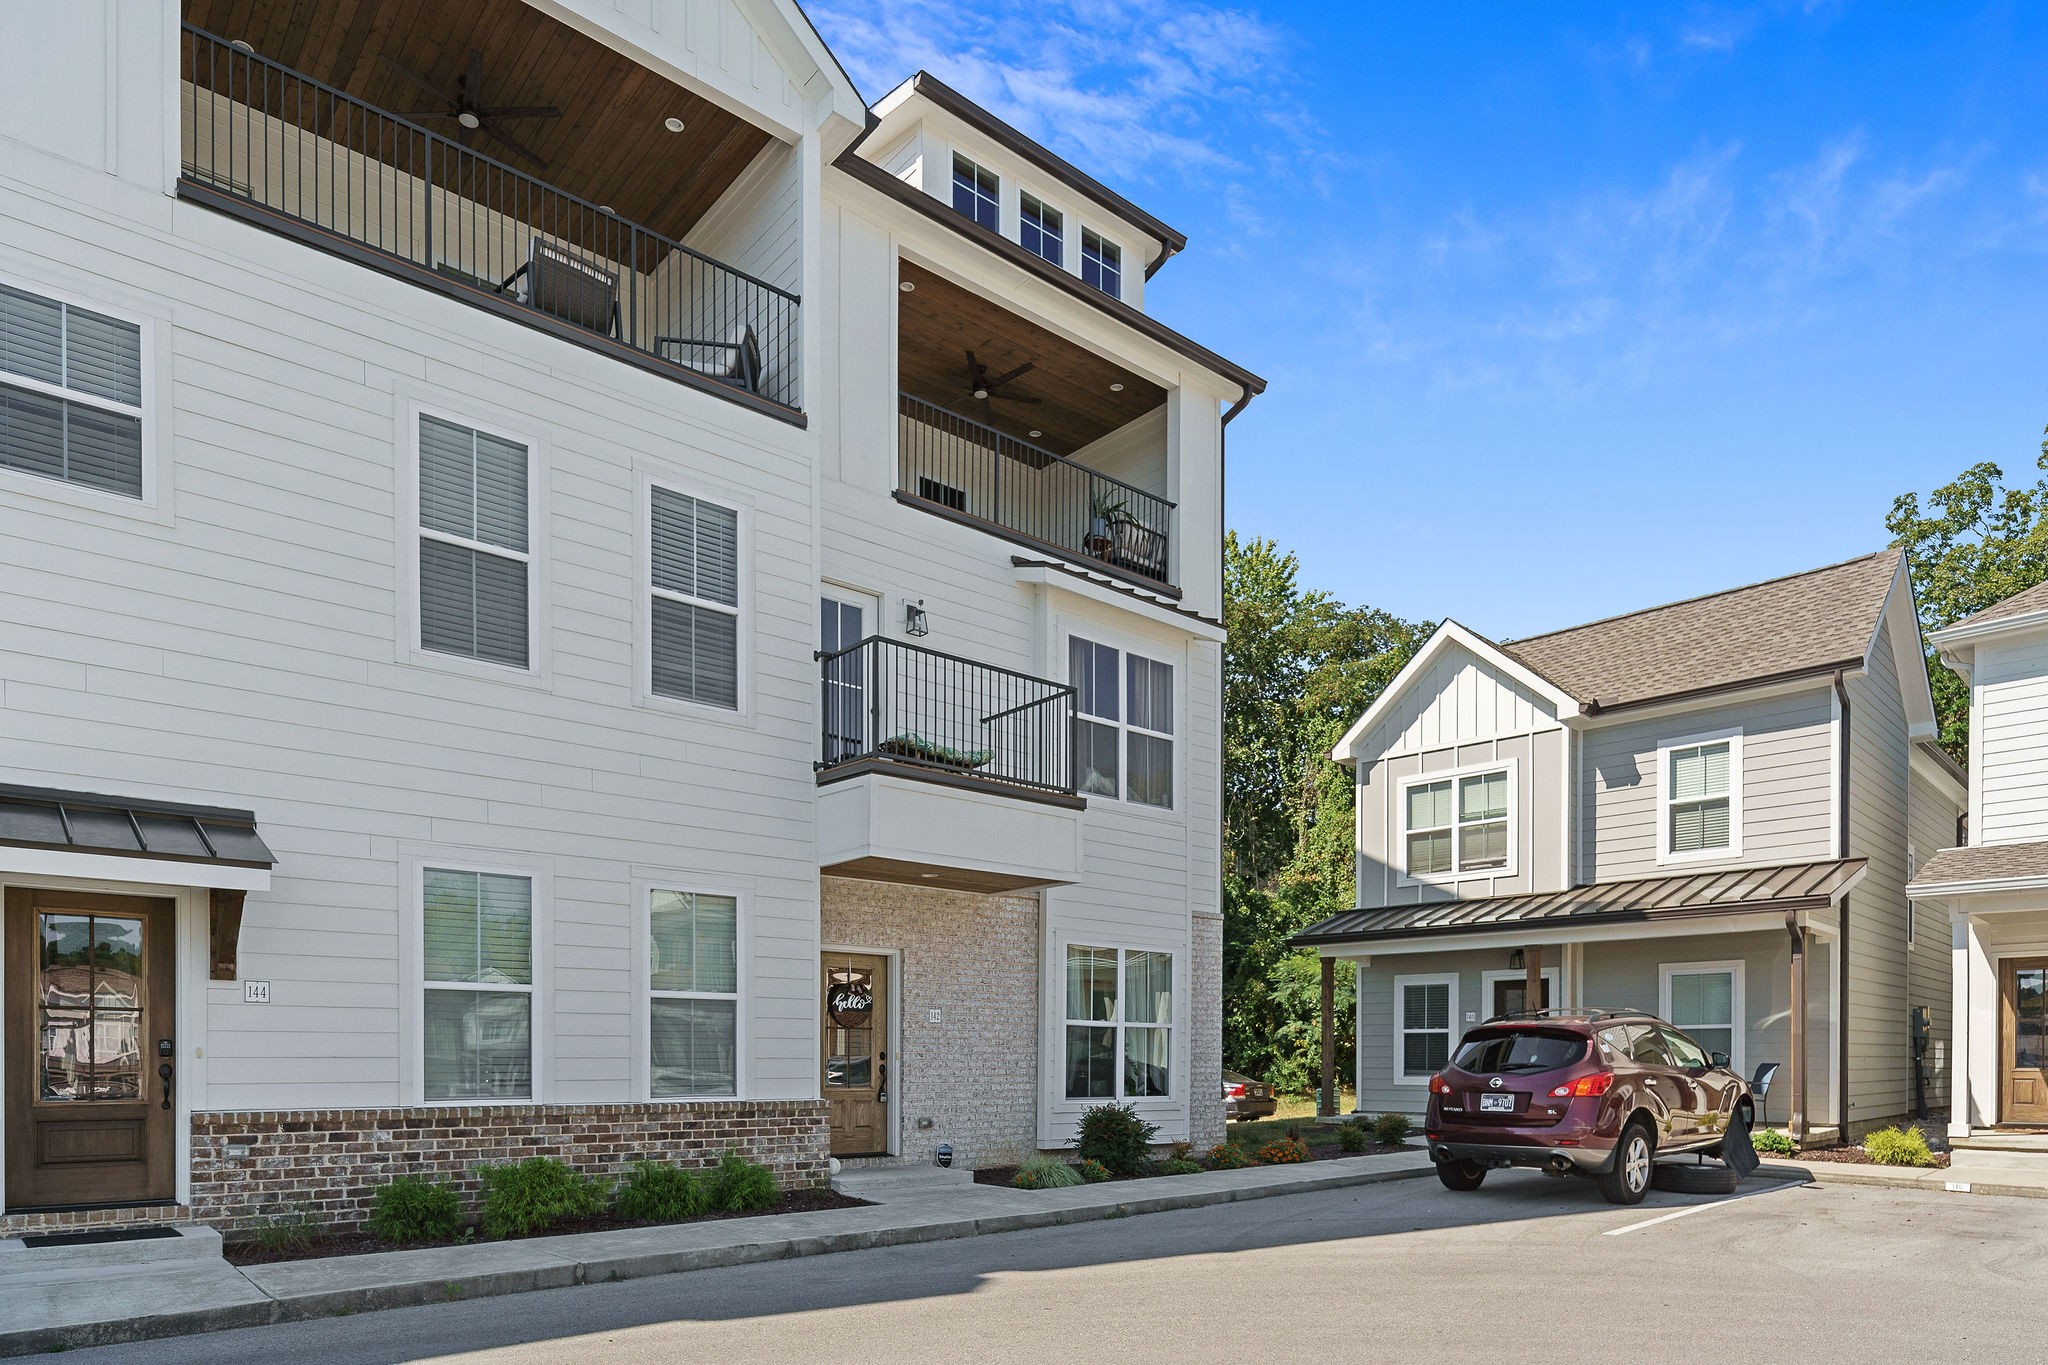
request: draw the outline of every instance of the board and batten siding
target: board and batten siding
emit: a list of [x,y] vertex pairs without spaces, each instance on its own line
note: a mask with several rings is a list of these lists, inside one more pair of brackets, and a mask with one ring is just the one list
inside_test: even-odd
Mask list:
[[[162,490],[157,509],[79,499],[11,477],[0,497],[0,780],[253,808],[279,861],[272,889],[249,897],[241,944],[241,974],[271,982],[271,1004],[245,1005],[232,982],[206,989],[204,1093],[186,1095],[195,1108],[343,1108],[403,1103],[401,1034],[406,860],[532,863],[548,873],[540,1050],[551,1061],[539,1098],[562,1103],[634,1098],[633,870],[745,894],[748,938],[744,1094],[761,1099],[815,1096],[816,865],[811,826],[816,611],[811,454],[796,429],[161,193],[0,140],[0,278],[24,288],[71,292],[154,319]],[[403,456],[412,402],[533,440],[544,454],[532,491],[539,514],[533,587],[542,604],[533,675],[415,664],[403,643]],[[650,470],[747,510],[747,711],[737,717],[635,704],[638,480]]]
[[[1588,884],[1740,864],[1760,865],[1832,856],[1834,792],[1832,697],[1825,684],[1814,689],[1637,720],[1623,719],[1590,728],[1583,733],[1579,762],[1583,839],[1582,878]],[[1658,787],[1659,744],[1733,728],[1741,729],[1741,854],[1724,860],[1688,860],[1676,866],[1658,864],[1658,822],[1662,818]]]
[[1976,808],[1972,813],[1972,841],[1979,845],[2048,840],[2048,632],[1981,641],[1975,650],[1973,756],[1978,768],[1975,791]]

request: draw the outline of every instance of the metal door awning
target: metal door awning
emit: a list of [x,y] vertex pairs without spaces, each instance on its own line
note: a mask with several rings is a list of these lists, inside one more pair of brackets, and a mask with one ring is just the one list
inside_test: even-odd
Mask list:
[[0,785],[0,872],[265,891],[276,860],[258,833],[254,812],[44,788]]

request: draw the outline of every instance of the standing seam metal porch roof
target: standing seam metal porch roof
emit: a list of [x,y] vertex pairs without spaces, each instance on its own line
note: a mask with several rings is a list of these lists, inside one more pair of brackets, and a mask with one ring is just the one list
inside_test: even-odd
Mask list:
[[1556,929],[1598,924],[1656,921],[1711,914],[1757,913],[1826,908],[1855,882],[1869,861],[1860,857],[1757,867],[1745,867],[1590,884],[1563,890],[1464,900],[1440,900],[1414,905],[1354,910],[1334,915],[1291,938],[1293,946],[1314,946],[1520,928]]
[[277,861],[258,834],[253,812],[50,789],[0,785],[0,846],[266,869]]

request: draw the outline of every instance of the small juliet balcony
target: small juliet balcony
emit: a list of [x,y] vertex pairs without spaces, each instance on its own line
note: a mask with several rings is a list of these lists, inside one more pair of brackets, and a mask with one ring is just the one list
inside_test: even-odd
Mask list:
[[826,874],[987,893],[1071,883],[1080,876],[1082,797],[1077,794],[1074,767],[1074,688],[897,640],[871,636],[843,650],[820,654],[819,840],[821,869]]
[[[755,160],[787,154],[763,132],[522,3],[485,0],[482,12],[362,0],[382,17],[368,28],[374,59],[337,8],[257,1],[254,15],[223,0],[185,0],[186,14],[227,21],[330,76],[325,80],[187,21],[182,29],[181,196],[774,416],[800,421],[798,294],[725,263],[683,239],[710,222],[723,194]],[[794,220],[735,224],[731,210],[716,224],[718,240],[790,237],[777,259],[796,260]],[[669,230],[634,219],[636,209]]]

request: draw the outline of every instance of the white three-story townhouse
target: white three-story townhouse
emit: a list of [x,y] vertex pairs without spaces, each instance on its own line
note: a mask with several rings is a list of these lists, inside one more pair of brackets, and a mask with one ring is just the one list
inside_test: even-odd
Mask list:
[[1218,1138],[1222,428],[1262,382],[1142,312],[1143,281],[1184,243],[1172,229],[925,75],[868,108],[795,5],[781,0],[182,0],[14,7],[0,51],[0,1073],[5,1233],[92,1218],[247,1221],[292,1205],[346,1225],[379,1180],[545,1151],[601,1173],[643,1154],[696,1163],[736,1148],[807,1184],[836,1156],[988,1165],[1066,1143],[1086,1105],[1128,1100],[1172,1138]]

